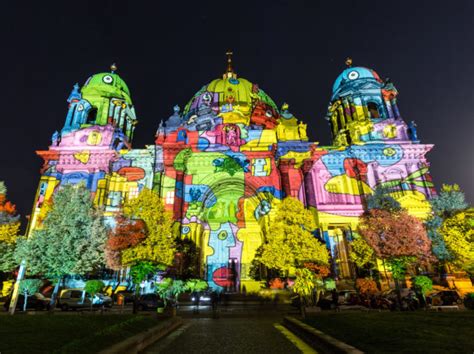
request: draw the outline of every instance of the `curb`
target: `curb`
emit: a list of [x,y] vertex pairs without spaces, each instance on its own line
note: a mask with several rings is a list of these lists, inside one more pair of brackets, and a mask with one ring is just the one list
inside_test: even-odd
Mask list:
[[285,316],[283,322],[285,326],[303,339],[303,340],[312,345],[319,351],[323,353],[336,353],[359,354],[363,354],[364,352],[354,347],[324,333],[306,324],[291,316]]
[[183,321],[180,317],[174,317],[164,321],[158,325],[138,334],[128,338],[106,349],[99,352],[99,354],[136,354],[144,350],[144,349],[182,325]]

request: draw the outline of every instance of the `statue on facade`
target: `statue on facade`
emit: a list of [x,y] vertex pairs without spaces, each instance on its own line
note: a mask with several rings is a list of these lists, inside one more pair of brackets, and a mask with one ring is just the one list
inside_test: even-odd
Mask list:
[[409,124],[409,135],[412,141],[417,141],[419,140],[417,134],[417,127],[416,123],[412,120]]

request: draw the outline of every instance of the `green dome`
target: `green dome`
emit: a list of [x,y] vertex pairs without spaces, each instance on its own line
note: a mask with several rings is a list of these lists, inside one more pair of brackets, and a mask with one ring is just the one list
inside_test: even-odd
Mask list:
[[130,94],[129,88],[125,82],[119,75],[115,73],[106,72],[104,73],[100,73],[90,76],[82,88],[81,92],[85,98],[87,95],[95,96],[99,96],[111,98],[120,98],[124,99],[127,103],[132,104]]

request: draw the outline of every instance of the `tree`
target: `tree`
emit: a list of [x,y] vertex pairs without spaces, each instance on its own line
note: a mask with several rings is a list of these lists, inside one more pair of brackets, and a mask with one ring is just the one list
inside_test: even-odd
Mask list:
[[27,307],[27,303],[28,297],[33,295],[38,292],[42,284],[42,280],[40,279],[25,279],[20,281],[19,288],[19,292],[23,294],[24,296],[23,311],[26,312]]
[[351,248],[349,254],[351,261],[355,263],[357,267],[364,269],[368,269],[371,273],[373,269],[375,269],[377,265],[377,262],[374,249],[367,243],[363,237],[355,235],[354,239],[351,243]]
[[114,229],[109,231],[105,252],[106,265],[111,269],[118,270],[122,267],[122,262],[121,251],[135,246],[145,239],[147,233],[146,226],[143,220],[132,220],[123,216],[119,216],[117,219],[117,223]]
[[305,209],[302,203],[298,200],[291,197],[287,197],[281,203],[276,213],[274,222],[271,225],[265,241],[262,246],[262,252],[259,260],[267,267],[271,269],[276,269],[288,272],[294,268],[299,268],[303,267],[305,262],[310,262],[323,265],[328,264],[329,258],[329,254],[327,248],[312,233],[316,227],[313,216],[310,211]]
[[392,191],[388,188],[386,188],[379,186],[374,190],[374,193],[370,195],[366,198],[367,210],[377,209],[381,210],[385,210],[393,212],[397,212],[402,209],[400,203],[388,194]]
[[446,246],[453,258],[453,262],[456,266],[470,274],[474,274],[474,207],[468,210],[459,212],[445,219],[439,230],[439,232],[443,235]]
[[472,251],[472,225],[470,225],[470,212],[465,210],[468,206],[465,200],[465,196],[458,185],[443,185],[439,194],[430,200],[433,211],[433,216],[427,220],[426,225],[430,239],[432,240],[432,248],[433,252],[440,262],[442,270],[446,262],[452,262],[463,270],[472,273],[472,266],[473,260]]
[[429,277],[422,275],[418,276],[416,276],[412,278],[412,285],[414,289],[421,297],[423,301],[423,305],[427,304],[426,303],[426,295],[431,289],[432,291],[433,285],[432,281]]
[[443,185],[439,194],[430,199],[430,203],[432,207],[434,214],[439,216],[445,219],[451,216],[455,213],[468,207],[467,203],[465,200],[465,196],[458,184],[450,185],[443,184]]
[[86,293],[90,294],[91,298],[91,302],[90,306],[92,311],[93,303],[93,299],[96,294],[100,293],[105,286],[104,282],[100,280],[88,280],[85,285],[84,290]]
[[157,269],[157,266],[151,262],[142,261],[136,263],[130,268],[130,272],[132,280],[135,285],[135,293],[133,307],[133,313],[137,313],[137,305],[140,288],[140,284],[144,281],[147,280],[149,275],[155,273]]
[[368,245],[374,250],[376,256],[386,262],[391,267],[392,273],[400,300],[399,280],[404,277],[408,266],[416,263],[425,264],[432,260],[431,251],[431,242],[421,221],[410,215],[404,210],[393,212],[386,210],[373,209],[367,211],[361,216],[358,228],[358,233],[363,236]]
[[122,261],[124,265],[132,265],[141,261],[145,261],[168,266],[172,264],[176,251],[175,240],[173,236],[173,220],[170,212],[167,212],[160,197],[153,191],[145,188],[137,197],[127,202],[124,206],[124,215],[133,220],[139,220],[143,221],[146,227],[146,236],[142,241],[131,247],[121,250]]
[[17,258],[26,260],[28,269],[31,274],[39,274],[57,281],[51,300],[51,308],[54,307],[56,296],[58,292],[61,280],[66,275],[73,274],[82,275],[96,270],[105,264],[104,249],[107,235],[100,211],[94,207],[89,191],[82,185],[66,185],[59,190],[53,198],[53,207],[45,219],[43,228],[39,230],[34,230],[30,238],[22,240],[17,250]]
[[7,200],[7,189],[4,182],[0,181],[0,272],[11,272],[18,264],[15,259],[14,256],[15,247],[20,228],[20,224],[19,215],[17,215],[16,208],[14,204]]

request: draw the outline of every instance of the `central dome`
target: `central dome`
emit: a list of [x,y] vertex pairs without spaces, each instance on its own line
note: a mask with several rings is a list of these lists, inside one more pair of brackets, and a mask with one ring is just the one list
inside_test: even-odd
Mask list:
[[253,110],[259,103],[267,105],[277,112],[277,107],[273,100],[256,84],[252,83],[244,78],[239,78],[235,74],[231,75],[226,75],[222,78],[215,79],[208,84],[202,87],[192,98],[185,107],[184,112],[185,115],[196,114],[203,105],[211,108],[217,114],[229,112],[237,112],[247,117],[251,115]]

